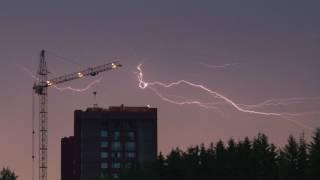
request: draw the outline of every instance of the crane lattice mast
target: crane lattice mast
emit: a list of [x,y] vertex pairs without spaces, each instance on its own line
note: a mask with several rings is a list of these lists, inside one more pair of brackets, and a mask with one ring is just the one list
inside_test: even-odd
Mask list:
[[[62,83],[86,77],[87,76],[94,76],[102,72],[112,70],[122,66],[119,62],[114,62],[90,68],[63,76],[49,80],[48,79],[48,71],[45,58],[45,52],[43,49],[40,54],[40,63],[38,69],[37,76],[37,80],[33,87],[34,93],[38,95],[39,99],[39,180],[47,180],[48,158],[48,88],[51,86]],[[32,133],[33,135],[33,150],[32,154],[33,164],[34,166],[34,157],[35,159],[34,152],[34,129]],[[34,175],[32,179],[34,180]]]

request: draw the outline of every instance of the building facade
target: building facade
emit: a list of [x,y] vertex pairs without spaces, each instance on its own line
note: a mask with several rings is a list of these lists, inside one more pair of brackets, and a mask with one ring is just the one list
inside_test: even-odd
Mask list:
[[74,113],[74,137],[62,138],[61,145],[61,176],[62,180],[96,180],[117,178],[124,169],[129,168],[136,162],[140,164],[144,164],[155,160],[157,156],[157,109],[146,107],[126,107],[122,105],[117,107],[109,107],[109,109],[95,108],[89,108],[85,111],[77,110]]

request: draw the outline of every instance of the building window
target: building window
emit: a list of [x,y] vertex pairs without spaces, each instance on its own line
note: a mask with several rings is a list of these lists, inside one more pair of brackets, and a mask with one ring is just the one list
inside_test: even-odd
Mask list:
[[106,130],[101,130],[100,135],[102,137],[108,137],[108,131]]
[[106,162],[102,162],[101,165],[102,170],[103,169],[107,169],[108,167],[108,163]]
[[126,142],[125,145],[125,150],[130,151],[134,151],[136,148],[136,143],[134,142]]
[[108,142],[106,141],[102,141],[101,144],[102,149],[103,148],[107,148],[108,146]]
[[125,168],[131,168],[132,167],[132,163],[128,162],[129,163],[125,163]]
[[115,151],[120,151],[121,149],[121,143],[119,142],[112,142],[112,150]]
[[111,154],[112,158],[119,158],[117,159],[121,158],[121,152],[112,152]]
[[101,180],[107,180],[108,178],[108,174],[106,173],[101,173],[100,176]]
[[117,141],[118,140],[120,140],[120,132],[119,131],[115,131],[113,134],[113,139]]
[[120,176],[116,173],[115,172],[112,176],[113,179],[118,179],[119,177]]
[[131,130],[132,129],[136,128],[136,124],[133,122],[128,122],[128,126]]
[[136,157],[136,153],[134,152],[129,152],[127,153],[126,154],[127,158],[131,159]]
[[131,131],[127,133],[127,137],[129,141],[130,139],[132,142],[135,138],[135,133]]
[[116,162],[112,163],[112,168],[117,169],[118,169],[122,166],[121,165],[119,162]]
[[108,158],[108,152],[101,152],[101,158]]

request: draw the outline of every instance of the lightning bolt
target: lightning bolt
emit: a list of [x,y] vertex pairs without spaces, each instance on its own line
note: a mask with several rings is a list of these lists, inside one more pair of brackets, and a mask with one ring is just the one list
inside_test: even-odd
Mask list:
[[81,88],[74,88],[70,86],[66,87],[59,87],[55,85],[51,86],[57,90],[62,91],[68,91],[66,90],[77,92],[83,92],[87,91],[93,86],[96,84],[100,83],[101,82],[103,78],[101,77],[98,79],[93,81],[86,86],[87,87]]
[[[148,82],[144,81],[144,75],[142,69],[142,64],[137,65],[138,74],[137,72],[139,84],[138,85],[140,89],[144,89],[148,88],[152,90],[155,94],[163,100],[170,103],[178,105],[187,105],[194,104],[204,108],[211,109],[218,109],[217,105],[226,104],[231,105],[235,109],[240,112],[251,114],[261,115],[266,116],[275,116],[287,120],[305,128],[312,129],[312,128],[305,125],[299,122],[293,120],[291,117],[296,116],[308,115],[315,114],[320,114],[320,112],[291,113],[283,112],[285,113],[265,112],[252,110],[255,108],[266,106],[275,105],[285,105],[297,103],[301,103],[302,100],[309,99],[307,98],[302,98],[276,99],[271,99],[256,105],[250,105],[238,104],[229,98],[220,93],[219,93],[208,88],[203,85],[194,83],[184,80],[180,80],[175,82],[169,83],[165,83],[157,81],[152,82]],[[191,87],[197,88],[209,94],[213,97],[221,100],[217,102],[203,102],[195,100],[190,100],[184,97],[179,101],[171,98],[159,92],[156,87],[158,86],[164,88],[169,88],[180,85],[187,85]]]
[[37,81],[38,79],[32,72],[31,70],[20,64],[16,63],[13,64],[17,66],[20,68],[26,73],[33,79]]
[[312,101],[315,101],[319,103],[320,99],[320,97],[316,97],[312,98],[308,97],[293,97],[295,98],[277,99],[273,99],[267,100],[261,103],[254,105],[242,105],[244,104],[240,105],[248,109],[250,109],[261,108],[267,106],[284,106],[297,104],[301,104]]
[[232,66],[238,65],[238,63],[233,63],[218,65],[212,65],[202,62],[200,62],[200,64],[208,68],[213,69],[226,68]]
[[[260,111],[247,110],[242,108],[233,101],[225,96],[217,92],[213,91],[206,87],[202,85],[193,83],[185,80],[181,80],[167,84],[158,81],[152,82],[145,82],[143,79],[143,72],[141,68],[142,64],[139,64],[137,67],[139,74],[138,78],[139,80],[139,86],[141,89],[145,89],[148,87],[154,91],[155,89],[151,87],[156,85],[161,86],[165,88],[169,88],[175,86],[182,85],[180,84],[185,84],[193,87],[198,88],[207,92],[217,98],[219,98],[223,100],[227,103],[231,105],[237,110],[241,112],[254,114],[265,115],[281,116],[281,114],[277,113],[260,112]],[[201,103],[195,102],[185,102],[186,105],[187,104],[201,104],[201,106],[209,107]],[[157,92],[158,96],[160,95]],[[180,103],[180,104],[184,104],[185,103]]]

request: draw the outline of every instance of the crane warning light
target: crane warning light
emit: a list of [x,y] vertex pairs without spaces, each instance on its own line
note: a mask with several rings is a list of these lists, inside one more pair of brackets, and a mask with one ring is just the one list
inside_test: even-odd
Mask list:
[[47,85],[50,86],[54,84],[50,81],[46,81]]
[[112,68],[113,69],[117,68],[117,65],[114,63],[111,64]]
[[78,75],[79,78],[82,78],[84,75],[83,74],[79,72]]

